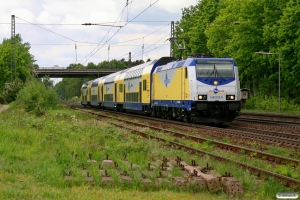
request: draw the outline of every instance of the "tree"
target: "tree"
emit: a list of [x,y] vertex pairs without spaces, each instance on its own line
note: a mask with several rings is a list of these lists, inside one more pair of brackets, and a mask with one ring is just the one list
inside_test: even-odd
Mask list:
[[97,67],[93,62],[89,62],[87,66],[85,67],[88,69],[96,69]]
[[[300,5],[294,1],[289,1],[283,9],[283,13],[278,22],[277,26],[272,29],[275,30],[277,34],[274,35],[275,41],[279,48],[274,48],[274,52],[281,52],[281,73],[282,77],[281,81],[283,90],[282,96],[289,96],[293,98],[296,98],[296,102],[300,103],[299,91],[300,89],[300,79],[299,81],[300,73],[300,32],[299,28],[300,14]],[[277,63],[274,56],[274,62]]]
[[52,81],[50,78],[50,77],[45,76],[47,77],[42,78],[42,80],[41,80],[44,85],[47,89],[50,89],[54,87],[53,79]]
[[[10,92],[18,92],[17,87],[11,91],[11,87],[19,85],[15,83],[18,79],[23,83],[30,79],[32,76],[33,69],[37,66],[33,64],[35,61],[33,55],[29,54],[30,48],[30,43],[22,43],[21,35],[17,34],[14,38],[10,39],[3,39],[3,41],[0,45],[0,90],[1,92],[6,94]],[[14,61],[11,60],[13,53],[15,56],[15,68],[12,68]],[[6,100],[9,102],[14,100],[14,98],[7,98]],[[10,97],[15,97],[17,94],[11,94]],[[4,87],[7,86],[9,85],[9,87]],[[9,89],[9,91],[6,90]]]
[[[212,24],[213,25],[204,31],[208,38],[208,47],[216,57],[232,57],[237,61],[240,71],[241,87],[247,87],[251,89],[253,95],[260,95],[264,96],[275,95],[278,90],[278,61],[277,62],[277,66],[273,57],[268,57],[255,54],[255,52],[261,51],[268,52],[277,52],[277,43],[275,35],[277,34],[272,27],[277,24],[278,19],[279,20],[286,2],[285,0],[280,1],[281,6],[275,5],[274,1],[266,0],[261,1],[251,0],[226,0],[219,12],[219,14]],[[239,12],[232,12],[233,10]]]

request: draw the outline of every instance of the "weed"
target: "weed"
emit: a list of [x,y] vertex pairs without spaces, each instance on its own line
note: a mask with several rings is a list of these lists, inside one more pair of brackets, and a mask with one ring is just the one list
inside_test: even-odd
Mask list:
[[225,137],[224,139],[223,137],[221,141],[225,143],[230,143],[230,139]]

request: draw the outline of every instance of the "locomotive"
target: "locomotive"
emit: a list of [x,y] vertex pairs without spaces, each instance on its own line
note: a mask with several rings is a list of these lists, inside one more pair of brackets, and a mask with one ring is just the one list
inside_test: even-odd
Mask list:
[[172,57],[162,57],[162,58],[148,62],[84,83],[81,89],[82,105],[111,109],[115,109],[119,111],[138,112],[157,117],[172,119],[180,119],[187,122],[223,123],[233,121],[235,117],[239,115],[241,107],[240,86],[238,68],[233,58],[205,58],[191,57],[184,60],[177,60]]

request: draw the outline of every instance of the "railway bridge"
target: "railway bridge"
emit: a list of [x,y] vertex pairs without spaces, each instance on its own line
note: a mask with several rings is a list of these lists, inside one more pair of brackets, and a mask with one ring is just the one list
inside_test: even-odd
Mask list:
[[51,78],[85,78],[89,77],[96,78],[108,75],[115,72],[122,70],[122,69],[111,68],[99,69],[71,69],[60,67],[49,67],[47,68],[43,68],[35,69],[34,72],[37,78],[41,78],[47,76]]

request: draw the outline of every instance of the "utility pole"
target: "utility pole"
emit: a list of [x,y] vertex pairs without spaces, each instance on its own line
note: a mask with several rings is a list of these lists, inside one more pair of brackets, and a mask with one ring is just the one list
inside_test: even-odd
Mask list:
[[11,82],[12,84],[13,74],[13,67],[14,69],[14,76],[16,76],[16,71],[15,67],[16,69],[15,62],[15,15],[12,15],[11,22],[11,42],[12,46],[11,59]]
[[110,45],[108,45],[108,63],[109,61],[109,55]]
[[143,36],[143,40],[142,51],[142,59],[143,61],[144,48],[144,38]]
[[[173,41],[170,41],[170,57],[173,57],[174,55],[174,51],[173,53],[174,49],[174,45]],[[174,21],[171,21],[171,37],[169,38],[174,38],[175,37],[174,34]]]
[[77,46],[75,41],[75,54],[76,58],[75,61],[75,65],[77,62]]
[[132,66],[131,65],[131,52],[129,52],[128,67]]

